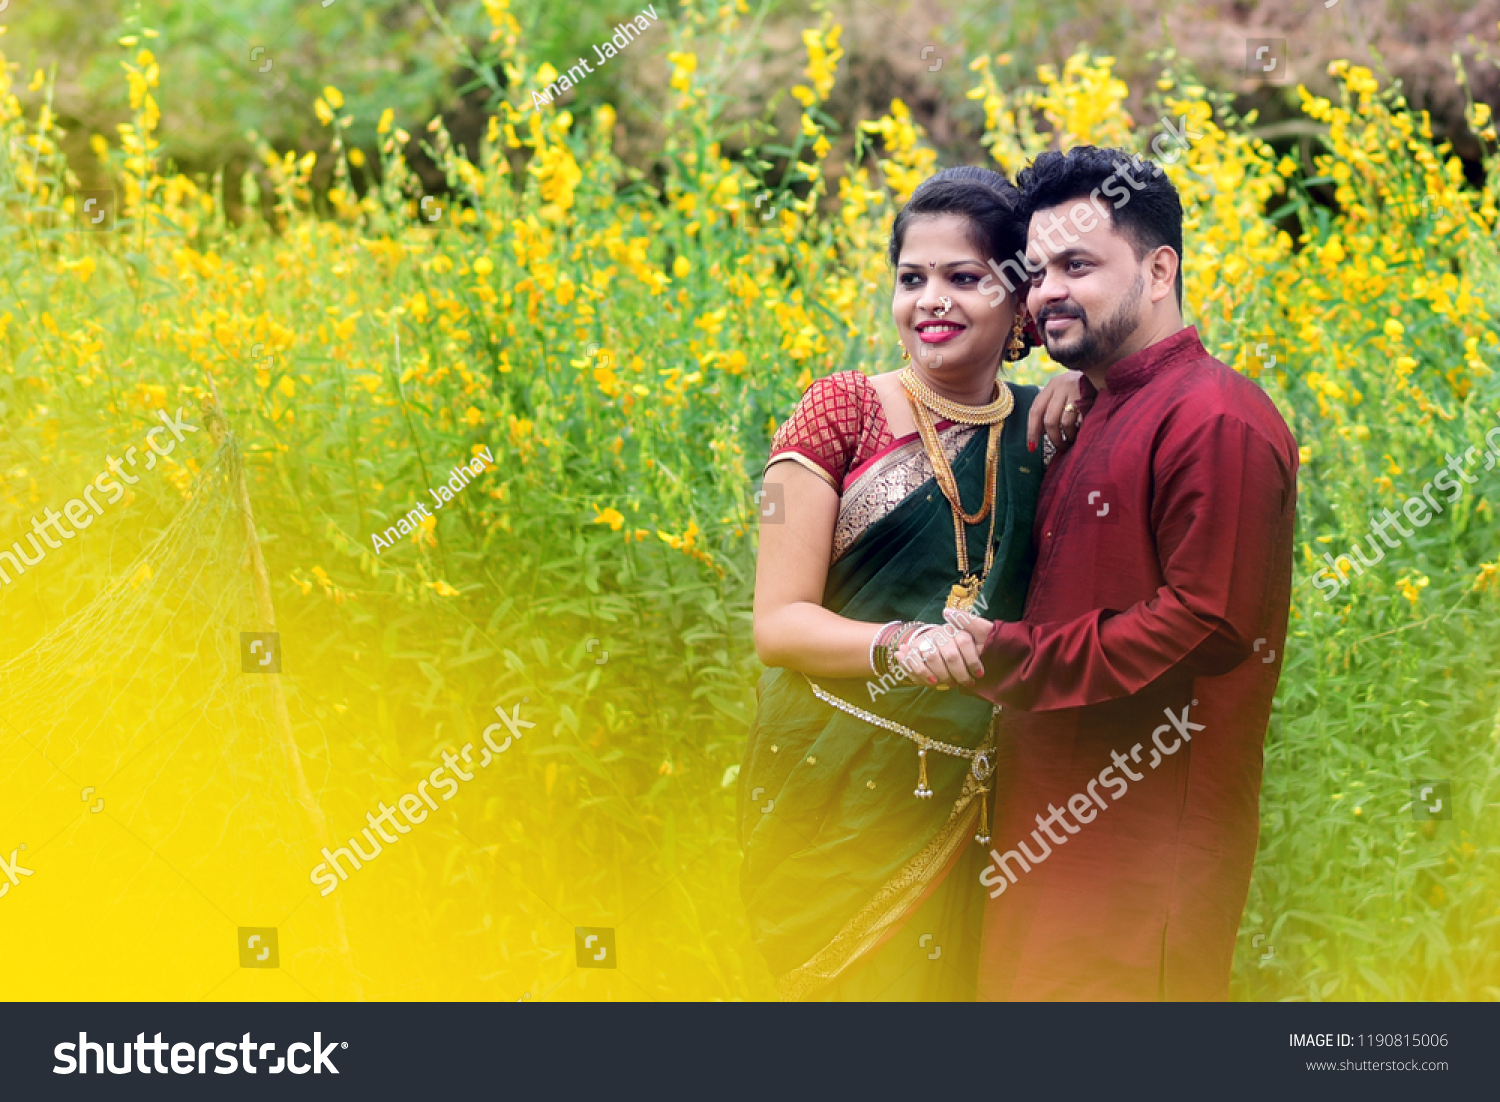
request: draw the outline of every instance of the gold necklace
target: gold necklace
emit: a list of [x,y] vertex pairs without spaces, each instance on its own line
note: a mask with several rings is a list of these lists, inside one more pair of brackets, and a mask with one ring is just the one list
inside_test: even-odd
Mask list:
[[[972,517],[963,510],[956,481],[928,411],[915,396],[908,394],[924,447],[940,487],[949,503],[953,517],[959,582],[951,587],[945,607],[972,610],[993,564],[995,521],[999,511],[994,506],[998,470],[999,443],[1003,422],[989,423],[986,462],[985,495],[980,511]],[[983,520],[987,513],[989,520],[984,567],[981,575],[970,574],[965,523],[974,524]]]
[[995,400],[983,406],[971,406],[955,402],[936,393],[921,378],[911,366],[900,371],[900,380],[909,393],[943,418],[952,422],[969,425],[988,425],[1003,422],[1014,409],[1014,396],[1009,388],[996,381],[998,394]]
[[957,483],[945,453],[939,445],[936,428],[929,411],[912,397],[913,414],[940,487],[955,512],[955,517],[970,525],[981,523],[989,513],[993,504],[997,474],[998,436],[994,426],[990,427],[987,446],[985,483],[981,507],[972,516],[963,509]]

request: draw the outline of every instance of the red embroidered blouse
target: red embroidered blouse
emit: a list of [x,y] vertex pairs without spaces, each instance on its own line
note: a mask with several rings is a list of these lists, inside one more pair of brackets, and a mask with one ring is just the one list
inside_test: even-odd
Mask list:
[[837,492],[841,492],[847,475],[894,442],[878,392],[867,376],[856,370],[847,370],[813,381],[789,418],[776,430],[766,467],[779,460],[794,460],[823,477]]

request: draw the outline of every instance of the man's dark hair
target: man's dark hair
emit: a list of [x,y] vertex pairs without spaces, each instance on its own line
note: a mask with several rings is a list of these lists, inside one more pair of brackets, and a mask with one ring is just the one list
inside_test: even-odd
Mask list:
[[[1178,192],[1159,165],[1120,149],[1077,146],[1064,153],[1049,151],[1038,156],[1032,165],[1018,173],[1017,184],[1022,194],[1022,221],[1028,224],[1034,212],[1080,199],[1098,198],[1107,203],[1113,229],[1129,240],[1138,259],[1159,246],[1170,246],[1179,258],[1175,290],[1180,310],[1183,296],[1182,254],[1182,209]],[[1129,182],[1132,178],[1142,186],[1137,188]]]
[[893,221],[889,247],[889,261],[893,268],[898,264],[905,234],[914,216],[962,215],[969,224],[969,241],[988,259],[1000,261],[1024,251],[1027,217],[1021,213],[1022,197],[1017,188],[1000,173],[977,166],[956,166],[937,173],[922,183]]

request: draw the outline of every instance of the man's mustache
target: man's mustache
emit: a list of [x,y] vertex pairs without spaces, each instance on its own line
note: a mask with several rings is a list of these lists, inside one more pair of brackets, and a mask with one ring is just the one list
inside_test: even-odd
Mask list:
[[1043,325],[1052,318],[1076,318],[1082,320],[1086,317],[1082,311],[1073,309],[1059,307],[1057,308],[1044,308],[1038,315],[1037,324]]

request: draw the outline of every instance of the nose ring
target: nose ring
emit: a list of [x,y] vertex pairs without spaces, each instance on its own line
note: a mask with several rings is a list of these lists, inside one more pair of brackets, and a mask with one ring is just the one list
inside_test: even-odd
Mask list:
[[940,307],[934,311],[935,316],[940,319],[944,318],[953,305],[951,299],[947,296],[940,297]]

